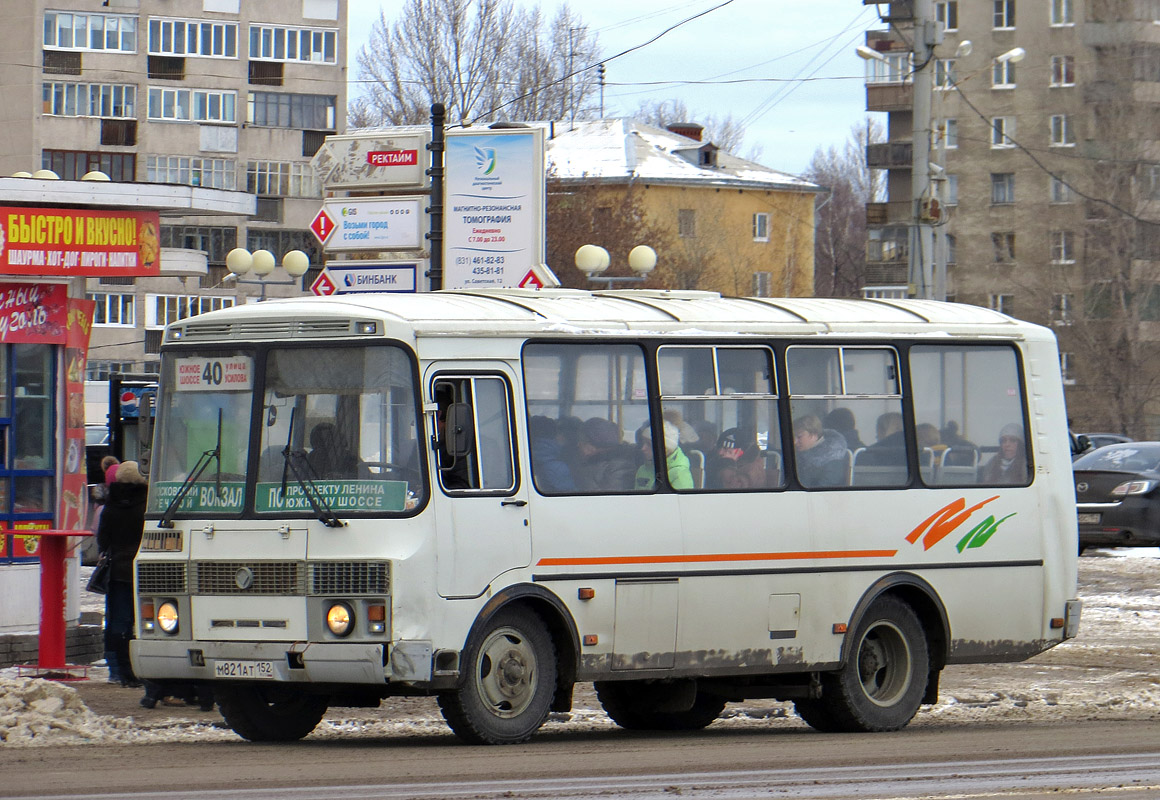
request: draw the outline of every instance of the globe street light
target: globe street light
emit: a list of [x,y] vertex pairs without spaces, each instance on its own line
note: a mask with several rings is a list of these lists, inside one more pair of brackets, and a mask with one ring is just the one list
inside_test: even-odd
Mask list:
[[630,276],[606,276],[602,274],[608,269],[611,259],[607,250],[596,245],[586,244],[576,250],[575,263],[578,269],[585,274],[589,283],[602,283],[609,289],[615,288],[615,283],[637,283],[646,281],[657,263],[657,254],[650,246],[638,245],[629,252],[627,262],[634,275]]
[[[233,280],[238,284],[257,285],[261,287],[259,302],[266,300],[266,286],[271,285],[294,285],[310,268],[309,258],[302,250],[291,250],[283,256],[282,267],[291,278],[287,280],[270,280],[266,277],[273,272],[276,266],[276,258],[270,250],[262,249],[252,252],[242,248],[235,248],[226,255],[226,266],[230,271],[225,280]],[[258,276],[258,280],[248,280],[240,277],[251,271]]]

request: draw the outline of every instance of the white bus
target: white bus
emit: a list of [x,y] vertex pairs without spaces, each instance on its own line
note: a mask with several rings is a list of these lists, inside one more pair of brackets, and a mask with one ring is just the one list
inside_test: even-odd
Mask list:
[[538,730],[551,711],[568,711],[576,682],[591,682],[612,721],[631,729],[698,729],[711,723],[729,702],[759,697],[792,701],[803,720],[822,731],[892,731],[937,699],[940,671],[949,664],[1024,660],[1075,635],[1079,622],[1076,575],[1077,534],[1064,403],[1055,338],[1049,331],[978,307],[919,301],[724,298],[712,293],[665,291],[498,290],[298,299],[240,306],[175,322],[165,330],[146,529],[136,563],[137,633],[131,653],[137,674],[157,681],[212,681],[224,718],[238,734],[250,740],[294,740],[311,733],[329,707],[376,705],[390,695],[434,695],[453,732],[470,743],[520,743]]

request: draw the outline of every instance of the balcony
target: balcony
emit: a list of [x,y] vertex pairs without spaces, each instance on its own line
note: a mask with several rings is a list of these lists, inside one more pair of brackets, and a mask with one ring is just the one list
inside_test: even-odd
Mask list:
[[909,83],[884,83],[882,84],[867,84],[866,89],[866,110],[873,112],[907,111],[913,109],[913,85]]
[[912,154],[913,150],[911,142],[885,142],[866,145],[866,163],[869,168],[886,169],[911,168],[913,159]]
[[871,226],[879,226],[895,224],[908,224],[913,221],[913,215],[911,207],[911,201],[895,201],[872,203],[866,203],[866,225]]
[[[914,20],[914,0],[896,0],[889,3],[886,12],[880,15],[880,19],[884,22],[894,22]],[[881,0],[863,0],[863,5],[882,5]]]
[[908,284],[909,270],[907,261],[900,262],[867,262],[865,266],[865,286],[898,286]]

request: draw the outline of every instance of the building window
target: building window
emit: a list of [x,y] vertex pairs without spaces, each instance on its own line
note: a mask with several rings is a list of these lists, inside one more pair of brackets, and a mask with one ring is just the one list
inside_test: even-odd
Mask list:
[[176,226],[162,225],[160,232],[160,246],[164,248],[174,248],[206,251],[210,264],[224,264],[228,252],[237,246],[237,231],[236,227],[214,226]]
[[336,95],[315,95],[261,92],[250,92],[247,118],[249,123],[258,126],[334,130],[336,122]]
[[956,81],[955,64],[955,59],[936,59],[935,63],[934,86],[935,89],[946,90],[953,88]]
[[1068,352],[1060,352],[1059,356],[1062,380],[1063,385],[1075,385],[1076,381],[1074,373],[1074,358],[1072,353]]
[[1073,203],[1075,199],[1074,193],[1063,177],[1052,175],[1050,178],[1049,190],[1050,202],[1057,204]]
[[262,25],[250,25],[249,57],[254,60],[277,61],[297,61],[324,64],[336,64],[337,31],[332,29],[317,29]]
[[755,241],[762,242],[769,242],[769,213],[755,213],[753,216],[753,237]]
[[42,112],[46,115],[118,118],[135,118],[136,87],[132,85],[114,84],[95,84],[52,82],[44,82],[42,94]]
[[247,166],[247,192],[262,196],[297,197],[321,197],[321,189],[315,178],[311,165],[306,162],[250,161]]
[[136,146],[137,119],[109,119],[101,118],[99,143],[103,146]]
[[1075,61],[1074,56],[1066,55],[1051,56],[1051,81],[1050,85],[1054,87],[1066,87],[1075,85]]
[[236,168],[234,160],[189,157],[185,156],[151,156],[147,157],[147,171],[145,179],[148,182],[189,185],[217,189],[236,190]]
[[266,62],[250,60],[248,64],[248,83],[252,85],[267,86],[283,86],[284,64],[280,62]]
[[1012,89],[1016,87],[1015,70],[1015,64],[1013,60],[1009,59],[1002,61],[997,59],[993,61],[992,72],[992,88],[1003,89]]
[[993,149],[1014,147],[1015,143],[1014,140],[1016,125],[1015,117],[993,117],[991,123],[991,146]]
[[145,328],[161,328],[173,322],[204,313],[234,306],[237,302],[233,296],[203,296],[147,294],[145,301]]
[[186,121],[231,123],[236,122],[236,92],[229,91],[178,89],[150,87],[148,98],[148,118],[152,120],[169,121]]
[[113,377],[128,373],[139,372],[138,362],[127,361],[127,362],[103,360],[95,360],[89,359],[86,365],[86,373],[85,380],[90,381],[108,381]]
[[872,228],[867,231],[866,260],[873,263],[906,261],[908,257],[908,230],[903,227],[889,227],[887,228]]
[[695,213],[694,209],[679,209],[678,214],[678,236],[686,238],[692,238],[696,236]]
[[767,271],[759,271],[753,273],[752,293],[754,297],[772,297],[772,273]]
[[1062,231],[1054,231],[1050,232],[1051,246],[1051,263],[1056,264],[1075,264],[1074,232],[1067,230]]
[[[307,254],[311,264],[321,266],[323,262],[323,258],[318,241],[309,230],[292,230],[257,228],[252,227],[248,230],[246,248],[253,252],[259,249],[265,249],[274,254],[278,264],[287,251],[298,249]],[[303,279],[305,287],[316,277],[316,273],[308,272]]]
[[1074,24],[1072,5],[1072,0],[1051,0],[1050,24],[1053,26],[1069,26]]
[[135,325],[135,315],[134,294],[127,294],[88,293],[86,298],[95,302],[93,324],[99,326],[126,326],[131,327]]
[[945,201],[947,206],[957,206],[959,195],[959,180],[957,174],[952,174],[948,173],[946,176],[946,197]]
[[942,2],[936,2],[935,7],[936,21],[947,31],[958,30],[958,4],[957,0],[947,0]]
[[946,234],[947,262],[949,264],[957,264],[957,237],[952,234]]
[[1014,314],[1014,296],[1010,294],[990,294],[988,299],[989,309],[1011,316]]
[[53,170],[63,180],[79,180],[88,172],[98,170],[106,174],[115,182],[131,182],[136,180],[135,171],[135,153],[108,153],[84,151],[43,150],[41,168]]
[[137,48],[137,17],[125,15],[45,11],[44,19],[43,44],[45,48],[88,51],[110,51],[135,53]]
[[934,146],[940,146],[946,149],[956,149],[958,145],[958,141],[957,120],[953,118],[941,119],[936,124],[934,133],[935,135]]
[[1015,177],[1014,173],[991,173],[992,192],[992,196],[991,200],[992,204],[1011,204],[1015,202]]
[[993,232],[991,235],[995,263],[1012,263],[1015,259],[1015,232]]
[[1056,147],[1073,147],[1075,144],[1074,136],[1071,128],[1069,115],[1052,115],[1050,118],[1050,124],[1051,146]]
[[993,0],[993,29],[1011,29],[1015,28],[1015,0]]
[[150,18],[148,25],[148,54],[162,55],[237,58],[237,23],[174,19]]
[[81,53],[73,51],[43,50],[43,73],[47,75],[70,75],[79,76],[83,74]]
[[911,53],[882,53],[882,60],[870,59],[866,61],[866,83],[871,84],[909,83],[912,79],[911,71]]
[[1062,325],[1070,325],[1073,320],[1073,309],[1074,295],[1070,293],[1053,294],[1051,314],[1053,322]]
[[1145,172],[1145,176],[1149,199],[1154,200],[1160,200],[1160,164],[1149,164],[1144,166]]

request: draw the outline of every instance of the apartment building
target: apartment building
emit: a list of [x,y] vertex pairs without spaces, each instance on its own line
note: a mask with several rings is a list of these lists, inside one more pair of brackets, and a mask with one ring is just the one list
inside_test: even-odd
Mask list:
[[[114,181],[173,184],[256,193],[258,213],[253,217],[166,217],[161,229],[161,246],[206,252],[209,268],[155,278],[89,278],[85,290],[98,304],[90,345],[89,380],[103,380],[111,371],[138,372],[154,369],[163,326],[176,319],[264,296],[301,292],[322,268],[321,252],[307,226],[319,209],[322,194],[309,163],[327,135],[344,129],[346,104],[347,0],[12,0],[5,4],[5,24],[0,31],[0,49],[6,56],[0,64],[0,175],[49,169],[64,179],[76,180],[96,169]],[[270,250],[279,262],[289,250],[300,249],[309,255],[313,269],[293,282],[278,269],[265,287],[226,281],[225,254],[235,247]]]
[[[1069,413],[1077,429],[1123,430],[1139,438],[1160,436],[1160,409],[1152,399],[1160,388],[1160,111],[1160,1],[1142,0],[908,0],[881,6],[884,28],[866,33],[866,46],[880,56],[867,61],[867,110],[887,113],[888,142],[868,146],[868,166],[886,171],[887,201],[868,204],[867,296],[898,296],[906,293],[911,229],[922,214],[936,226],[936,260],[946,264],[947,299],[978,305],[1055,328],[1060,341],[1062,378],[1067,388]],[[914,63],[915,12],[929,11],[937,28],[931,64]],[[933,69],[929,119],[915,119],[915,70]],[[926,167],[933,179],[927,203],[912,201],[912,170]],[[930,166],[912,163],[916,135],[931,136]]]

